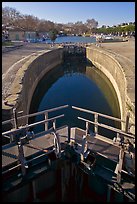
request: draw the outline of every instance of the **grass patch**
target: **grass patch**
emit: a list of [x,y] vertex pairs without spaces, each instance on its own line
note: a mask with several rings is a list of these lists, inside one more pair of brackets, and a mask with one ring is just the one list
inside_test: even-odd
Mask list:
[[10,41],[4,41],[6,42],[2,42],[2,46],[10,46],[14,45],[14,43]]

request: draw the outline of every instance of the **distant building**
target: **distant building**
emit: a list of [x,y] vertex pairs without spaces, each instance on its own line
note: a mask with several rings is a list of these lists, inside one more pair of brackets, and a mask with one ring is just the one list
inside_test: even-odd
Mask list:
[[25,31],[13,30],[9,30],[9,40],[14,41],[25,41]]
[[20,29],[16,29],[16,28],[12,30],[10,30],[8,31],[9,35],[9,40],[14,41],[31,41],[36,40],[36,32],[29,31],[25,31]]
[[30,41],[35,41],[37,37],[37,33],[34,31],[25,31],[25,40]]
[[2,28],[2,42],[4,38],[13,41],[28,41],[37,40],[35,39],[39,37],[37,37],[37,32],[33,31],[25,31],[23,28],[11,26],[9,25],[4,25],[3,23]]

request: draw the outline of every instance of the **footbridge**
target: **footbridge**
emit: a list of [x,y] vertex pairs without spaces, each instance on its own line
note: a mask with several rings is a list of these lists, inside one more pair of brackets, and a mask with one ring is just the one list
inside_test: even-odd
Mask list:
[[76,44],[70,43],[72,44],[66,44],[63,46],[64,56],[64,57],[73,56],[79,56],[86,57],[86,48],[87,44],[82,44],[84,43],[80,44],[78,44],[74,43]]
[[[106,187],[105,197],[100,198],[112,201],[111,198],[112,191],[122,194],[122,199],[134,200],[134,194],[135,156],[135,152],[134,145],[135,135],[130,132],[130,128],[132,124],[129,123],[129,115],[127,115],[126,121],[93,111],[74,106],[70,107],[79,113],[78,120],[81,120],[85,122],[85,130],[77,127],[69,127],[67,124],[57,128],[56,121],[64,117],[65,114],[57,115],[49,119],[49,112],[59,111],[58,110],[70,108],[68,105],[62,106],[23,116],[19,116],[20,113],[17,113],[16,109],[13,109],[13,115],[12,119],[2,122],[3,125],[7,123],[12,123],[14,127],[10,130],[2,133],[2,137],[7,139],[9,143],[2,146],[2,164],[3,196],[4,200],[16,200],[20,201],[23,193],[23,201],[41,201],[46,200],[51,193],[56,192],[54,188],[58,186],[58,191],[54,198],[61,201],[67,199],[65,196],[68,193],[67,184],[72,178],[76,179],[81,171],[85,174],[99,177],[104,179]],[[103,124],[99,122],[99,117],[102,117],[122,123],[125,123],[126,131]],[[44,120],[20,126],[17,123],[25,117],[30,118],[38,115],[44,115]],[[116,132],[116,140],[109,139],[108,135],[104,136],[100,135],[98,131],[99,126]],[[92,121],[81,116],[81,112],[86,112],[94,116]],[[44,131],[36,133],[33,130],[34,126],[44,125]],[[82,185],[83,187],[78,190],[83,193],[82,188],[85,188],[85,184],[80,184],[78,180],[78,186]],[[89,126],[92,123],[94,127],[94,132],[91,132]],[[129,150],[127,146],[128,143],[132,144],[133,148]],[[51,127],[49,127],[49,123],[53,123]],[[44,199],[41,192],[44,192]],[[128,157],[132,158],[130,162]]]

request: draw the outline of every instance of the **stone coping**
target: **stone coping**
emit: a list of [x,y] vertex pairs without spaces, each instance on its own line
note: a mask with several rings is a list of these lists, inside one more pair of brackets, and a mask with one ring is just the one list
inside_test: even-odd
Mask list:
[[17,64],[18,68],[16,71],[13,82],[8,82],[8,79],[12,73],[14,68],[15,68],[16,64],[15,62],[15,64],[9,72],[9,73],[6,80],[6,84],[9,83],[9,86],[4,88],[7,88],[7,97],[4,97],[6,98],[2,100],[2,109],[6,109],[6,110],[10,109],[14,107],[18,99],[20,93],[22,89],[23,85],[22,83],[24,75],[30,64],[38,57],[42,55],[47,52],[52,51],[50,50],[43,50],[36,53],[34,53],[28,56],[27,59],[23,59],[22,61]]

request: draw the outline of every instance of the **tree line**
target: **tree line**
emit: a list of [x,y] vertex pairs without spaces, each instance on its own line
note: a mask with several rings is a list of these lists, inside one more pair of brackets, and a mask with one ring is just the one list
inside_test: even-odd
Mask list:
[[98,34],[99,33],[108,34],[112,33],[111,34],[125,33],[130,32],[128,33],[133,32],[131,33],[135,32],[135,23],[129,23],[131,24],[122,25],[124,26],[120,25],[111,27],[107,27],[107,28],[102,26],[102,27],[97,29]]
[[8,25],[9,27],[13,27],[23,30],[27,30],[39,32],[49,32],[49,31],[54,29],[58,32],[61,31],[67,34],[72,33],[77,34],[75,33],[79,33],[81,34],[90,32],[92,28],[97,28],[98,24],[98,22],[94,19],[87,19],[87,20],[84,24],[82,21],[78,21],[75,23],[66,23],[68,24],[55,23],[51,21],[43,19],[39,19],[39,18],[32,15],[22,14],[14,8],[8,7],[3,7],[2,10],[2,24],[4,25]]
[[55,30],[57,34],[61,31],[65,34],[78,34],[82,35],[84,34],[99,33],[108,34],[112,33],[113,34],[125,32],[135,32],[135,23],[125,24],[122,25],[124,26],[119,25],[117,26],[107,27],[104,25],[100,28],[98,28],[98,20],[97,22],[94,18],[90,19],[87,19],[85,23],[81,22],[83,21],[78,21],[74,23],[69,22],[65,24],[59,23],[55,23],[51,21],[43,19],[39,19],[39,18],[32,15],[22,14],[14,8],[8,7],[3,7],[2,10],[2,23],[3,25],[7,25],[10,27],[14,27],[21,30],[27,31],[44,32],[48,32],[52,30]]

